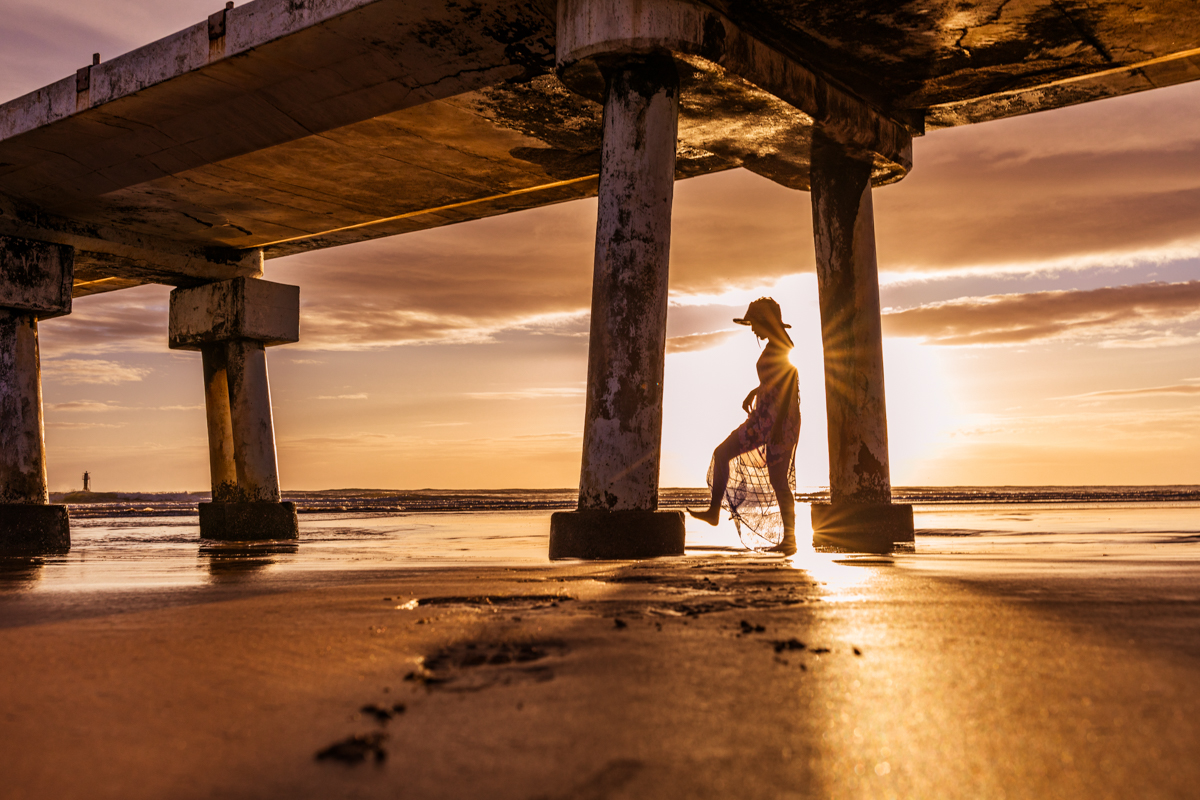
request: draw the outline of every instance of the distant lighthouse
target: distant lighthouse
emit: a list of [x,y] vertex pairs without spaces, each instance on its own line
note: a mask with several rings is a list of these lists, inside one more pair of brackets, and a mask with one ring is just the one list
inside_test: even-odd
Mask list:
[[87,470],[83,474],[83,492],[90,492],[90,474]]

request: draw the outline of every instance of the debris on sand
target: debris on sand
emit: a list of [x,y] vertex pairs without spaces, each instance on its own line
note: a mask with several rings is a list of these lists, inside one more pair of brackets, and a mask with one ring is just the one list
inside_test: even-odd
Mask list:
[[446,683],[448,679],[439,677],[423,667],[408,673],[404,676],[404,681],[411,681],[427,687],[436,685]]
[[387,759],[387,754],[382,745],[387,738],[387,733],[375,733],[355,735],[334,744],[318,752],[315,756],[316,760],[334,760],[349,764],[357,764],[362,762],[371,755],[377,764]]
[[406,706],[402,703],[395,703],[389,709],[375,704],[368,704],[360,708],[360,712],[366,716],[372,717],[377,721],[385,724],[392,719],[395,715],[406,712]]

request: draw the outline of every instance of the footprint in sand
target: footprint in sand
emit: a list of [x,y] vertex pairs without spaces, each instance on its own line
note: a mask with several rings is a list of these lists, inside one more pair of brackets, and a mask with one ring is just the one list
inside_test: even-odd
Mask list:
[[499,685],[507,685],[519,682],[543,682],[553,679],[555,671],[548,665],[535,663],[545,659],[560,656],[567,652],[565,643],[547,640],[531,642],[463,642],[443,648],[423,659],[420,668],[405,676],[405,680],[418,683],[429,689],[437,688],[452,691],[476,691]]

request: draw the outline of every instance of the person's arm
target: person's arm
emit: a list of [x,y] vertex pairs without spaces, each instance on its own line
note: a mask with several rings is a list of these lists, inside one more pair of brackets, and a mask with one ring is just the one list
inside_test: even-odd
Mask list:
[[759,391],[759,386],[750,391],[743,402],[742,407],[747,414],[751,413],[757,396]]

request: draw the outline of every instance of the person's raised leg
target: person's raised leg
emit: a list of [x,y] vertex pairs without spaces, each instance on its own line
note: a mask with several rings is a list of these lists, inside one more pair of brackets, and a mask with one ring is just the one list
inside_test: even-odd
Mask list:
[[719,523],[721,502],[728,484],[730,473],[730,461],[742,452],[739,445],[737,431],[735,431],[715,449],[713,457],[713,475],[712,488],[709,508],[703,511],[688,509],[688,513],[693,517],[714,526]]

